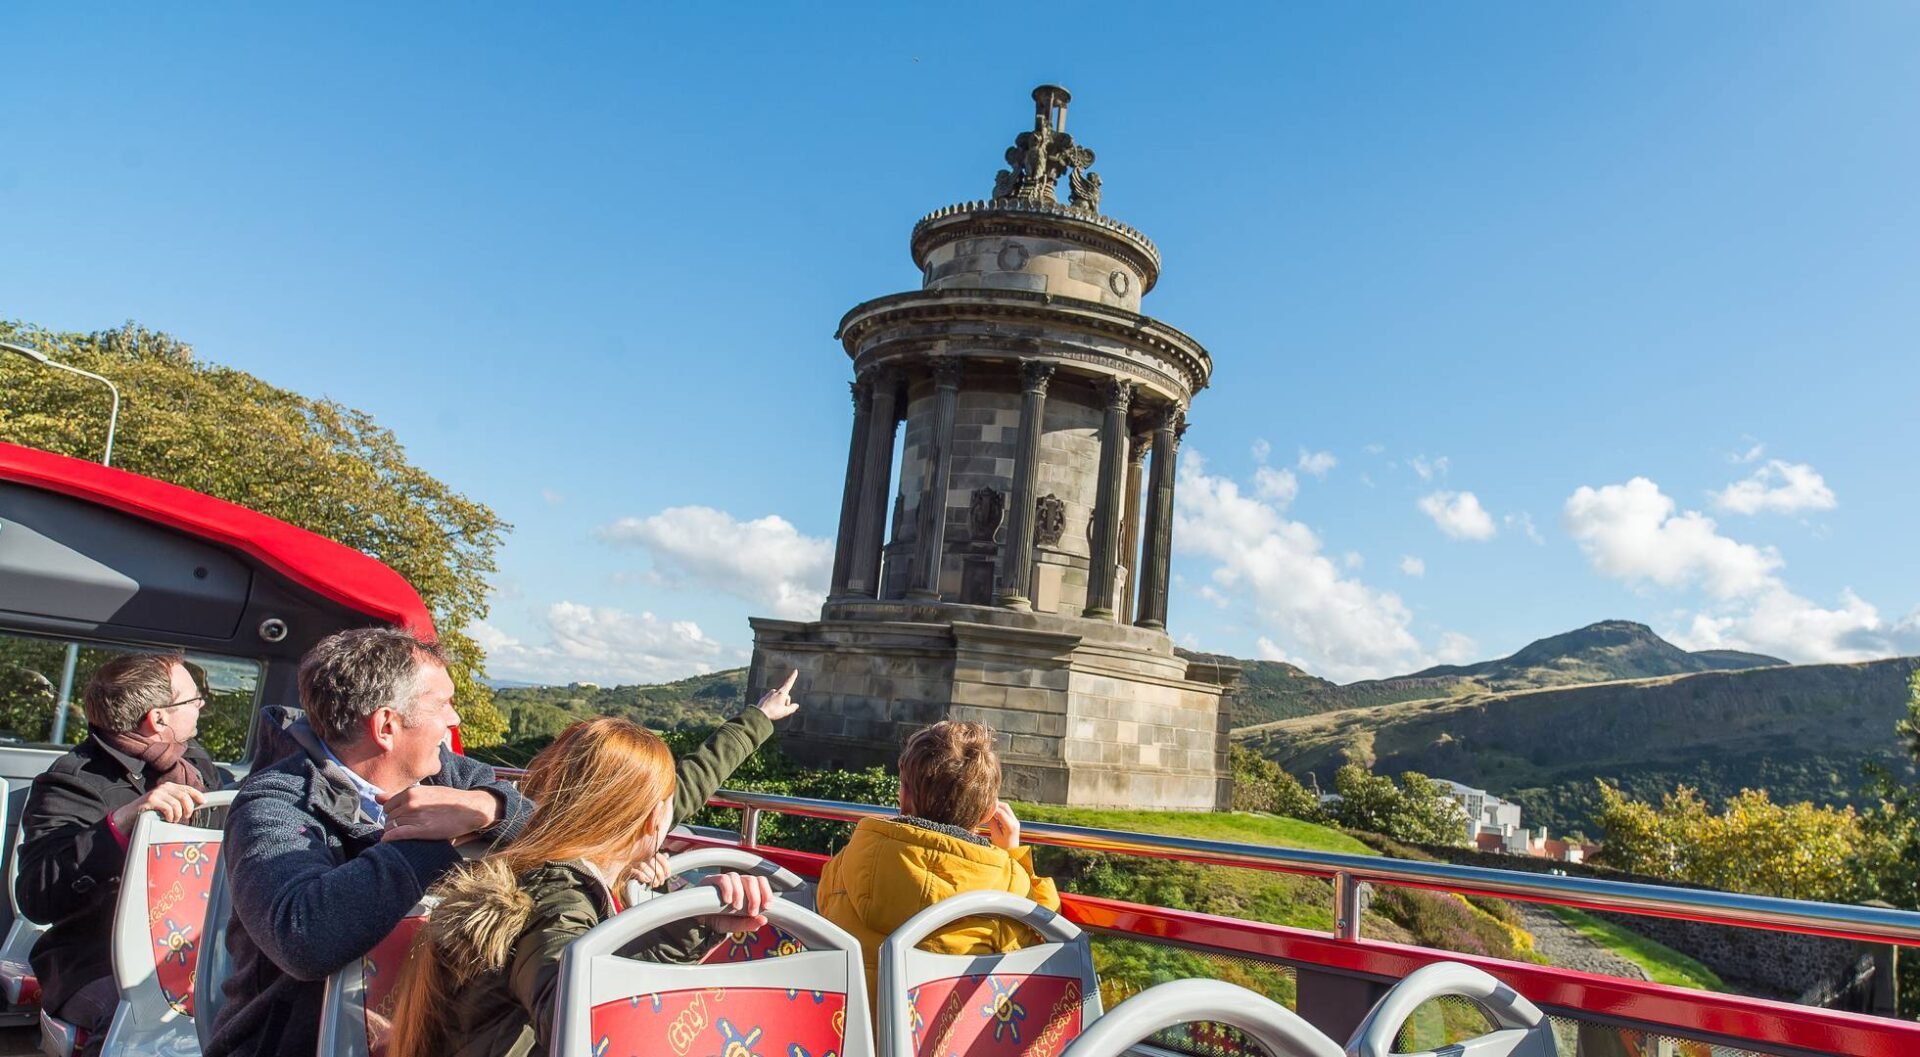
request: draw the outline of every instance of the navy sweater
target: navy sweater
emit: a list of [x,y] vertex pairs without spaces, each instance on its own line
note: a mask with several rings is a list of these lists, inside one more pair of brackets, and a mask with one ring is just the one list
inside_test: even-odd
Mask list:
[[[382,828],[363,818],[356,793],[339,764],[332,761],[302,720],[284,732],[302,750],[250,775],[240,786],[228,818],[223,849],[234,909],[226,942],[233,967],[206,1057],[312,1053],[317,1043],[325,978],[370,950],[390,932],[433,882],[460,859],[448,841],[380,841]],[[531,814],[532,805],[485,764],[441,750],[441,772],[423,783],[461,789],[487,789],[502,799],[501,821],[481,836],[498,844],[513,837]]]

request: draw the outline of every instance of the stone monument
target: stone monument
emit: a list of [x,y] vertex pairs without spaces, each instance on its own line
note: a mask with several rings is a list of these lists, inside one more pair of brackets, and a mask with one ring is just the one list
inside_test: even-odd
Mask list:
[[1176,455],[1191,397],[1209,381],[1211,358],[1195,339],[1138,311],[1161,271],[1159,251],[1141,232],[1099,212],[1101,187],[1092,152],[1066,132],[1067,91],[1036,88],[1033,124],[1007,151],[990,199],[936,210],[913,227],[910,245],[922,288],[861,303],[844,316],[837,335],[853,363],[853,420],[830,593],[817,622],[755,618],[749,701],[796,667],[801,711],[781,740],[790,755],[821,766],[891,764],[909,732],[945,717],[986,723],[998,731],[1007,797],[1075,805],[1212,809],[1230,802],[1226,694],[1238,670],[1178,657],[1166,630]]

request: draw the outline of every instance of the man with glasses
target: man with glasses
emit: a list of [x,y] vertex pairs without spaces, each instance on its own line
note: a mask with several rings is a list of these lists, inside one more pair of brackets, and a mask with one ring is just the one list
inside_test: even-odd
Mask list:
[[42,1008],[89,1033],[89,1051],[98,1051],[117,1003],[110,949],[112,925],[129,837],[139,813],[153,810],[169,822],[183,822],[224,779],[202,747],[193,740],[206,697],[180,655],[133,654],[112,658],[95,671],[83,694],[89,736],[34,780],[23,815],[16,897],[24,916],[49,926],[29,956],[42,989]]

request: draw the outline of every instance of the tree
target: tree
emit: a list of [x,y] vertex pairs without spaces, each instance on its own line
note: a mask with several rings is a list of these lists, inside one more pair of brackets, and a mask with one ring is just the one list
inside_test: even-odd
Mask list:
[[1274,762],[1237,743],[1231,746],[1233,780],[1233,806],[1235,810],[1271,813],[1310,821],[1318,821],[1324,818],[1318,799],[1296,779]]
[[1335,772],[1335,790],[1339,798],[1333,809],[1334,820],[1346,827],[1380,834],[1398,841],[1417,844],[1461,845],[1466,835],[1464,810],[1441,784],[1417,772],[1403,772],[1398,781],[1372,773],[1356,764],[1347,764]]
[[1854,858],[1867,842],[1860,815],[1852,808],[1817,807],[1810,803],[1774,804],[1766,790],[1741,790],[1718,813],[1693,789],[1682,785],[1664,796],[1660,808],[1630,799],[1610,784],[1602,783],[1600,821],[1608,834],[1597,863],[1639,874],[1694,883],[1721,890],[1806,900],[1845,901],[1856,897]]
[[[494,554],[508,526],[489,508],[454,491],[409,462],[395,436],[363,412],[281,389],[244,372],[194,361],[190,345],[134,324],[92,334],[56,333],[0,320],[0,337],[41,348],[65,362],[112,378],[124,396],[114,453],[114,465],[237,503],[344,543],[386,562],[414,585],[433,614],[458,692],[463,740],[474,747],[498,744],[506,728],[483,682],[485,656],[466,630],[487,614],[487,575],[494,571]],[[104,441],[108,398],[99,385],[7,355],[0,358],[0,439],[84,458],[97,458]]]

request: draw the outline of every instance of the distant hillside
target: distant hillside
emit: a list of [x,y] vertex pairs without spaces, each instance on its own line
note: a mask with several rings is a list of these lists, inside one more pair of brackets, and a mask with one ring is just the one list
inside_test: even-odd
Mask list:
[[604,714],[622,716],[657,729],[715,725],[737,713],[744,704],[746,668],[736,668],[664,684],[603,687],[587,684],[507,687],[495,691],[495,704],[507,718],[509,742],[531,737],[550,737],[578,719]]
[[[1486,788],[1523,804],[1529,824],[1590,831],[1594,778],[1612,779],[1638,796],[1654,798],[1683,781],[1716,798],[1750,787],[1768,788],[1777,800],[1807,800],[1832,804],[1852,802],[1861,785],[1861,764],[1874,759],[1897,769],[1905,765],[1892,729],[1904,715],[1906,681],[1920,660],[1910,658],[1865,663],[1756,668],[1502,693],[1468,693],[1449,699],[1405,702],[1286,720],[1235,732],[1237,737],[1297,775],[1317,774],[1324,782],[1349,759],[1392,774],[1413,770]],[[1628,656],[1659,656],[1629,649]]]
[[1472,696],[1495,692],[1786,664],[1780,659],[1735,651],[1686,652],[1663,640],[1644,624],[1614,620],[1599,622],[1574,631],[1537,640],[1509,657],[1469,665],[1437,666],[1403,676],[1337,685],[1306,675],[1255,693],[1246,705],[1236,702],[1234,724],[1240,726],[1346,709],[1365,708],[1406,701]]

